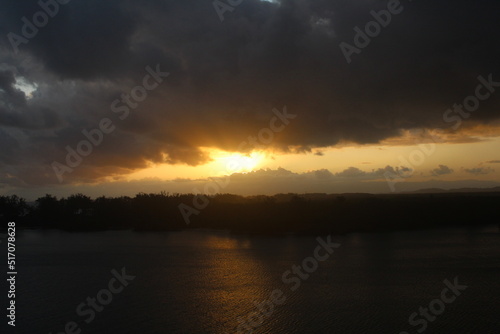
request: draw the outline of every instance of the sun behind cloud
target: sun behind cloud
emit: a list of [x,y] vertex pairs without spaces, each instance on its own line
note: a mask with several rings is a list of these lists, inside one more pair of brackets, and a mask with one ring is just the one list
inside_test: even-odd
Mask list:
[[238,172],[249,172],[254,170],[259,167],[265,158],[265,154],[261,152],[252,152],[248,154],[244,154],[220,151],[212,155],[214,161],[213,166],[216,170],[217,174],[224,174],[226,175]]

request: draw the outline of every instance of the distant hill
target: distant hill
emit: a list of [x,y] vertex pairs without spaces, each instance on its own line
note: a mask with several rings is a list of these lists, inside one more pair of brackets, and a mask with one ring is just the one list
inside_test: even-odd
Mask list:
[[500,187],[495,187],[491,188],[465,188],[449,189],[449,190],[438,188],[434,188],[422,189],[414,191],[407,192],[403,192],[401,193],[410,194],[427,194],[448,193],[475,193],[496,192],[500,192]]

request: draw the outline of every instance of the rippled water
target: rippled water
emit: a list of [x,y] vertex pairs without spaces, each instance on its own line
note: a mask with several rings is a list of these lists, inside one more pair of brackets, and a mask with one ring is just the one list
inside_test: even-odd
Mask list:
[[[457,278],[469,287],[433,321],[429,323],[426,333],[500,333],[499,306],[500,284],[500,235],[496,228],[485,230],[450,230],[381,234],[354,234],[332,238],[342,245],[303,282],[297,290],[291,291],[292,284],[282,282],[282,274],[313,254],[318,243],[314,237],[277,237],[247,236],[211,231],[192,231],[165,233],[106,232],[98,233],[74,233],[30,231],[22,233],[17,241],[18,272],[17,291],[17,324],[15,333],[61,333],[68,321],[76,321],[83,333],[235,333],[239,322],[256,311],[255,303],[269,299],[273,290],[281,290],[287,300],[281,305],[276,305],[271,315],[262,319],[262,323],[253,333],[399,333],[404,330],[415,334],[420,327],[409,326],[408,317],[421,306],[427,307],[432,300],[439,297],[444,285],[443,280]],[[114,295],[112,301],[88,324],[75,312],[78,305],[107,287],[112,275],[110,270],[123,268],[135,278],[122,292]]]

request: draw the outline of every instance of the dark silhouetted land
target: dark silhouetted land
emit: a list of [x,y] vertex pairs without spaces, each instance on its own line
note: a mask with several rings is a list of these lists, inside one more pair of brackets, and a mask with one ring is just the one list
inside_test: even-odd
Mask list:
[[[201,199],[192,194],[139,194],[134,197],[100,197],[95,199],[79,194],[59,199],[48,194],[31,203],[15,196],[0,196],[0,217],[4,220],[17,221],[19,227],[47,229],[61,229],[78,231],[120,229],[151,230],[174,230],[198,228],[225,229],[236,232],[255,233],[294,233],[298,234],[366,232],[421,229],[456,226],[477,227],[500,222],[500,191],[493,189],[489,192],[434,191],[432,193],[390,194],[379,195],[367,194],[279,194],[272,196],[242,196],[222,194],[207,197],[208,205],[200,210],[192,202]],[[191,212],[188,225],[179,208],[182,203]]]

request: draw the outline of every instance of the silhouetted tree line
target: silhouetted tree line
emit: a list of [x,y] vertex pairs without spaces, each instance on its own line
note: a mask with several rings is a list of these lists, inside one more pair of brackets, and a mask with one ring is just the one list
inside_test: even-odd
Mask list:
[[[228,194],[219,194],[205,198],[206,207],[198,208],[193,204],[197,198],[192,194],[169,194],[164,192],[157,194],[138,193],[135,197],[100,197],[95,199],[79,194],[59,199],[51,195],[46,195],[31,203],[17,196],[0,196],[0,220],[5,221],[16,221],[19,227],[76,230],[132,229],[139,230],[175,230],[193,228],[227,229],[237,232],[266,233],[344,233],[356,231],[380,231],[430,228],[452,226],[479,226],[498,223],[500,214],[500,193],[393,194],[389,195],[354,194],[335,195],[319,194],[279,194],[272,196],[254,196],[246,197]],[[182,204],[191,208],[188,225],[178,206]]]

